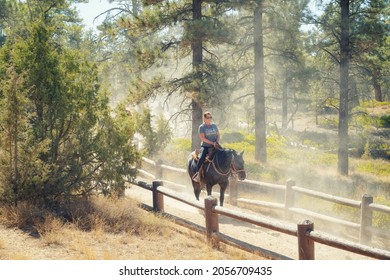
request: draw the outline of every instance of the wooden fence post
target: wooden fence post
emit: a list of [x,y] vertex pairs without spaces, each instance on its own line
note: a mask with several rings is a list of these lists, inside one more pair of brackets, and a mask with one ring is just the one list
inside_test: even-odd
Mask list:
[[314,223],[308,220],[306,220],[298,224],[297,232],[298,242],[299,260],[314,260],[315,258],[314,241],[313,241],[307,236],[307,232],[309,231],[313,231],[314,229]]
[[158,188],[159,186],[163,186],[163,182],[159,181],[153,181],[152,184],[153,205],[153,211],[158,212],[163,212],[164,210],[164,196],[163,194],[158,192]]
[[237,206],[238,188],[238,180],[236,175],[235,175],[231,177],[229,181],[229,203],[232,205]]
[[365,194],[362,198],[361,205],[361,211],[360,232],[360,243],[365,244],[369,244],[371,241],[372,236],[371,232],[367,229],[368,227],[372,226],[372,218],[373,214],[371,209],[369,207],[372,202],[373,204],[373,197],[369,195]]
[[293,190],[292,187],[295,186],[295,181],[290,179],[288,179],[286,183],[285,198],[285,203],[284,201],[285,207],[285,218],[289,220],[290,219],[292,218],[292,213],[288,209],[294,206],[295,195]]
[[211,196],[207,196],[205,199],[205,215],[206,229],[207,239],[209,243],[210,244],[215,248],[219,248],[219,240],[213,236],[214,233],[218,233],[219,231],[219,227],[218,214],[213,211],[214,207],[217,206],[217,199]]

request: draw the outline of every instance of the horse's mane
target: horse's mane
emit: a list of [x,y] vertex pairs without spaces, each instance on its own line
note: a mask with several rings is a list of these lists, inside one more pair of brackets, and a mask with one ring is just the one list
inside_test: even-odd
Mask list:
[[220,149],[219,150],[219,151],[224,152],[226,154],[227,154],[231,153],[236,154],[235,150],[234,150],[230,148],[222,148]]
[[217,149],[216,153],[217,152],[220,153],[222,155],[221,158],[222,160],[226,160],[229,156],[230,154],[234,154],[236,152],[232,149],[228,148],[220,148],[222,149]]

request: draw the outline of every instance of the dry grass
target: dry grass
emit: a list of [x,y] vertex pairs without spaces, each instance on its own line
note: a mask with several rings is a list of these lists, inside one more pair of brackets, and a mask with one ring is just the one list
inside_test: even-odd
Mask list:
[[0,227],[0,259],[18,260],[23,259],[72,259],[93,260],[100,259],[107,260],[130,259],[144,260],[163,259],[182,259],[186,260],[215,259],[259,259],[259,257],[231,247],[223,245],[218,251],[210,247],[206,241],[206,237],[181,227],[166,219],[140,209],[136,202],[129,199],[113,200],[101,198],[95,198],[90,200],[78,201],[69,204],[61,208],[60,214],[41,210],[23,203],[17,207],[1,207],[0,224],[4,225],[2,231]]

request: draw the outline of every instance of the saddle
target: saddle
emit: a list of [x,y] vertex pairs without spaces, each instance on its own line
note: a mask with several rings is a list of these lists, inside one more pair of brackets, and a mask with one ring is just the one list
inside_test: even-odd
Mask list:
[[[215,153],[217,149],[222,149],[222,148],[218,143],[217,147],[210,147],[208,150],[208,152],[205,159],[206,162],[211,162],[214,154]],[[199,160],[200,158],[200,149],[195,149],[191,154],[193,159]]]
[[[204,162],[200,167],[198,173],[195,173],[192,179],[193,179],[193,181],[195,176],[199,176],[199,179],[202,180],[201,178],[204,177],[204,173],[207,172],[204,168],[204,163],[206,163],[210,164],[217,149],[222,149],[222,148],[219,144],[215,146],[217,147],[211,147],[208,149],[208,153],[206,154]],[[200,149],[195,149],[191,154],[192,159],[195,160],[199,160],[200,158],[200,153],[201,153]]]
[[192,159],[197,160],[199,160],[200,149],[197,149],[195,150],[191,153]]

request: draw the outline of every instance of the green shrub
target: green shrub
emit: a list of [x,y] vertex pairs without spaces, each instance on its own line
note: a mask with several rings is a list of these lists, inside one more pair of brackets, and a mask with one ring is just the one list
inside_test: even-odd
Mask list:
[[390,162],[383,160],[362,160],[355,163],[355,172],[357,173],[370,174],[376,176],[384,176],[389,177],[390,175]]
[[328,129],[337,129],[338,123],[337,119],[325,118],[327,119],[321,119],[319,122],[319,127],[325,128]]
[[390,115],[384,115],[386,116],[381,116],[379,119],[379,123],[380,127],[386,128],[390,128]]
[[309,157],[308,162],[311,163],[316,166],[326,166],[324,167],[332,166],[336,166],[337,164],[337,156],[336,154],[328,153],[320,153],[320,152],[316,154],[312,154],[312,155],[313,156]]
[[190,152],[191,150],[191,139],[187,138],[177,138],[172,141],[172,146],[173,146],[175,150],[183,151],[187,151]]
[[133,125],[124,111],[112,115],[107,92],[98,85],[97,64],[89,63],[85,54],[65,47],[54,42],[55,33],[53,28],[40,20],[36,20],[30,27],[25,40],[17,39],[11,47],[1,48],[0,65],[6,67],[6,73],[2,73],[0,81],[1,94],[0,99],[0,150],[17,151],[10,157],[0,152],[0,201],[7,204],[16,204],[25,201],[40,206],[54,206],[64,199],[70,199],[78,195],[88,195],[94,192],[117,195],[123,192],[127,180],[135,177],[136,171],[133,167],[138,157],[138,153],[131,143],[134,133]]
[[242,133],[238,132],[221,132],[222,137],[222,141],[223,143],[227,143],[242,142],[243,141],[245,137]]
[[157,154],[161,151],[168,145],[172,138],[172,133],[171,129],[168,125],[162,114],[158,115],[156,120],[155,127],[152,125],[153,121],[152,122],[153,116],[149,108],[144,108],[144,110],[136,115],[137,125],[137,130],[144,138],[144,147],[143,152],[148,156],[153,156]]
[[271,159],[278,160],[282,158],[287,159],[291,159],[290,154],[288,149],[286,149],[287,147],[287,139],[276,134],[271,134],[271,135],[267,137],[267,149],[268,157]]
[[255,145],[255,138],[254,134],[251,134],[247,135],[244,139],[244,141],[248,143],[248,144]]
[[245,142],[238,142],[236,143],[232,143],[222,144],[223,148],[227,148],[236,150],[238,152],[244,151],[244,155],[254,153],[255,146],[249,144]]

